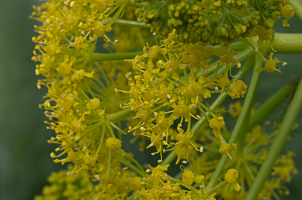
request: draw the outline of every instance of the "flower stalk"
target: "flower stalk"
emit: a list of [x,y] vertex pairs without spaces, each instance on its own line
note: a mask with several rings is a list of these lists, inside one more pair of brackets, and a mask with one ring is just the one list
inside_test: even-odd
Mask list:
[[292,100],[280,127],[272,145],[271,146],[269,150],[265,160],[260,169],[254,181],[252,186],[249,191],[245,199],[246,200],[253,200],[257,199],[257,197],[269,175],[274,164],[278,156],[281,151],[283,146],[290,131],[301,109],[302,105],[302,79],[301,79],[294,96]]

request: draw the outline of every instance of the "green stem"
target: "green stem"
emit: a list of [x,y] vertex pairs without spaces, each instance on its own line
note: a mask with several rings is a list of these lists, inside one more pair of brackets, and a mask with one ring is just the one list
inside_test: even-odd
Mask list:
[[201,107],[202,106],[198,105],[197,106],[199,110],[203,115],[204,116],[206,117],[207,121],[210,121],[210,119],[208,115],[206,113]]
[[107,174],[110,174],[111,158],[111,149],[109,149],[108,153],[109,151],[108,158],[108,163]]
[[269,99],[260,107],[254,112],[250,119],[247,131],[249,131],[256,125],[260,123],[266,119],[282,102],[282,100],[286,98],[295,91],[299,82],[298,83],[294,82],[292,83],[290,83],[285,86],[276,93]]
[[161,165],[163,166],[169,164],[176,158],[175,149],[174,150],[169,153],[169,154],[164,160]]
[[218,117],[211,111],[213,110],[209,108],[203,104],[199,102],[198,105],[201,105],[203,109],[207,111],[213,118]]
[[195,173],[198,175],[200,175],[198,167],[194,157],[193,156],[192,161],[195,171]]
[[[236,76],[236,80],[238,80],[242,79],[244,75],[245,75],[252,65],[253,61],[252,59],[248,59],[242,67],[237,73]],[[227,92],[223,92],[225,93],[219,95],[211,105],[209,108],[209,109],[214,110],[223,102],[228,95]],[[206,121],[207,123],[207,118],[204,116],[202,116],[202,118],[196,122],[193,126],[191,130],[194,131],[198,131],[202,126]],[[176,158],[175,149],[174,150],[170,152],[170,153],[164,160],[162,164],[163,165],[169,164],[170,163]],[[208,118],[209,117],[209,113],[207,113]]]
[[100,143],[97,149],[96,155],[97,154],[98,155],[101,149],[105,134],[105,126],[103,126],[103,129]]
[[[132,26],[137,27],[150,29],[151,27],[151,25],[146,25],[145,23],[141,23],[133,20],[120,19],[116,19],[114,24],[126,26]],[[110,20],[111,22],[111,18],[107,18]]]
[[206,192],[205,197],[206,198],[214,192],[221,188],[222,187],[227,184],[227,182],[225,179],[224,181],[217,185],[217,186]]
[[297,8],[295,12],[295,13],[302,21],[302,4],[301,0],[290,0],[289,3],[289,4],[293,6],[293,8]]
[[289,134],[293,124],[301,109],[302,105],[302,80],[301,80],[296,91],[294,96],[287,111],[283,121],[279,130],[274,140],[274,141],[269,150],[265,160],[260,169],[257,175],[255,180],[252,185],[245,199],[246,200],[253,200],[257,199],[257,197],[269,175],[274,164]]
[[[251,112],[252,106],[254,102],[255,96],[259,81],[261,73],[257,72],[256,73],[256,69],[262,66],[262,58],[258,55],[256,55],[256,58],[253,72],[252,77],[250,82],[248,91],[246,97],[243,107],[243,109],[246,105],[246,110],[243,110],[242,110],[241,114],[242,116],[244,112],[244,116],[242,117],[244,120],[242,124],[241,125],[245,130],[248,124]],[[243,152],[245,141],[246,130],[243,131],[239,132],[238,137],[238,147],[237,152],[239,157],[241,157],[242,156],[244,151]],[[241,128],[237,130],[242,130]],[[236,122],[239,123],[239,122],[240,121]]]
[[119,119],[131,113],[132,112],[130,108],[128,108],[126,109],[115,113],[109,114],[107,115],[107,119],[110,121],[114,121]]
[[89,56],[89,60],[92,61],[106,61],[117,60],[132,59],[137,55],[141,55],[145,53],[143,52],[131,52],[129,53],[121,53],[111,54],[97,53],[93,53]]
[[144,171],[141,171],[136,167],[126,160],[120,156],[117,155],[116,157],[118,161],[131,169],[138,174],[143,177],[146,177],[146,175]]
[[[257,48],[252,42],[249,38],[246,37],[245,39],[252,48],[255,49]],[[259,51],[255,52],[260,56],[263,62],[266,60],[262,53]],[[260,65],[259,67],[261,67]]]
[[286,33],[275,33],[274,38],[271,42],[271,44],[275,50],[279,53],[302,53],[302,34]]
[[183,184],[183,182],[177,179],[175,179],[172,177],[170,177],[171,180],[177,183],[178,183],[184,187],[190,190],[196,195],[199,197],[201,196],[201,195],[197,189],[192,186],[187,186]]
[[[254,97],[255,92],[257,84],[252,87],[249,87],[244,103],[242,109],[241,113],[238,119],[228,143],[234,143],[236,140],[239,134],[244,131],[245,127],[245,123],[249,114],[250,114],[250,111]],[[228,157],[227,155],[223,155],[206,189],[206,191],[212,189],[215,185],[221,173],[226,162]],[[261,59],[257,56],[256,62],[255,66],[259,67],[259,62],[261,62]],[[259,81],[257,79],[259,78],[254,78],[255,82]],[[258,72],[253,72],[254,74]]]
[[139,169],[143,172],[144,172],[144,170],[140,164],[132,157],[130,155],[126,154],[125,156],[133,162],[134,162]]
[[[116,11],[111,19],[108,24],[109,26],[113,25],[118,18],[122,16],[121,15],[124,11],[125,6],[126,6],[125,4],[121,4],[117,11]],[[108,15],[109,15],[112,13],[110,12]]]
[[[236,76],[236,80],[238,80],[242,79],[244,75],[245,75],[252,65],[253,61],[254,60],[250,59],[248,60],[247,60],[240,70],[237,72]],[[225,93],[219,95],[211,105],[209,108],[209,109],[214,110],[223,102],[228,95],[227,92],[223,92]],[[202,118],[196,122],[192,128],[193,131],[196,131],[200,129],[202,125],[206,122],[206,120],[205,116],[202,116]],[[206,115],[209,116],[209,114]]]
[[[241,61],[242,61],[248,58],[254,54],[255,52],[253,48],[249,47],[246,48],[246,49],[240,52],[236,55],[234,57],[236,60]],[[217,62],[213,64],[208,70],[204,72],[200,71],[197,74],[197,78],[201,76],[203,76],[211,74],[216,70]],[[224,72],[226,67],[224,65],[219,71],[218,75]],[[232,63],[230,64],[230,68],[234,67],[235,65],[236,64]]]

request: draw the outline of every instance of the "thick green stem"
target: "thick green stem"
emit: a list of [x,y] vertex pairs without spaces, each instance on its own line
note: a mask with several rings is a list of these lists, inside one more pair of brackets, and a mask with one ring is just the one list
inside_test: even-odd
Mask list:
[[[262,57],[258,55],[256,55],[256,59],[255,61],[254,68],[248,91],[246,97],[244,104],[245,107],[246,105],[246,110],[242,110],[242,114],[240,115],[243,115],[243,111],[245,116],[243,118],[244,120],[241,126],[246,128],[248,124],[251,111],[253,103],[254,103],[256,91],[258,86],[260,75],[262,73],[256,72],[256,69],[262,66]],[[246,130],[239,132],[238,137],[238,148],[237,152],[239,157],[242,156],[245,143],[245,140]],[[242,130],[241,128],[237,130]],[[239,122],[238,120],[237,124]]]
[[291,83],[290,83],[285,86],[276,93],[256,110],[251,117],[249,121],[249,125],[248,126],[247,131],[249,131],[256,125],[260,123],[266,119],[282,102],[283,99],[285,99],[296,90],[297,86],[298,83],[294,82],[293,82]]
[[302,80],[301,80],[296,91],[294,96],[287,111],[283,121],[279,130],[274,140],[274,141],[269,150],[265,160],[260,169],[245,199],[246,200],[253,200],[257,199],[258,195],[262,188],[269,175],[274,164],[289,134],[293,124],[294,124],[295,120],[301,109],[302,105]]
[[[238,80],[242,79],[244,75],[245,75],[252,65],[253,61],[252,59],[248,59],[242,67],[237,73],[236,76],[236,80]],[[209,108],[212,110],[216,109],[225,99],[228,95],[228,93],[227,92],[223,92],[225,93],[219,95],[211,105]],[[204,116],[202,116],[202,118],[196,122],[193,126],[191,130],[194,131],[198,131],[202,126],[206,121],[207,123],[207,118]],[[174,150],[170,152],[168,156],[166,157],[162,163],[162,165],[165,165],[170,163],[176,158],[175,149]],[[211,114],[207,113],[205,114],[208,116]]]
[[302,53],[302,34],[286,33],[275,33],[274,38],[271,42],[271,44],[275,50],[279,53]]
[[120,53],[112,54],[96,53],[92,53],[89,57],[89,61],[106,61],[119,60],[132,59],[137,55],[141,55],[145,53],[143,52],[132,52],[128,53]]
[[295,13],[302,21],[302,1],[300,0],[290,0],[289,3],[289,4],[293,6],[293,8],[297,8],[295,12]]
[[[245,123],[247,119],[250,114],[250,110],[253,102],[257,84],[259,77],[259,73],[256,77],[257,72],[253,72],[254,79],[253,81],[255,82],[252,87],[250,86],[247,93],[242,109],[241,114],[240,114],[232,134],[228,143],[234,143],[236,140],[239,134],[243,132],[245,128]],[[206,191],[208,191],[212,189],[215,185],[219,177],[228,158],[228,156],[227,155],[223,155],[211,179],[207,186]],[[257,56],[255,67],[259,67],[261,63],[261,59]]]

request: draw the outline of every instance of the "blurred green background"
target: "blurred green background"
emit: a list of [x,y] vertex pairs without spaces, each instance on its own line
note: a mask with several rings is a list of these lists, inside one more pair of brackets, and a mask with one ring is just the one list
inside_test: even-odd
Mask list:
[[[55,147],[47,143],[47,139],[52,135],[52,131],[47,131],[44,122],[45,118],[42,110],[38,109],[38,104],[43,102],[42,96],[46,93],[45,89],[38,90],[36,87],[37,78],[34,73],[35,65],[30,59],[34,45],[31,41],[31,37],[34,35],[33,28],[36,22],[28,18],[32,11],[31,5],[41,3],[37,0],[0,0],[0,200],[32,199],[35,195],[40,194],[43,187],[46,183],[46,177],[52,172],[64,168],[60,165],[53,163],[49,155]],[[261,103],[281,87],[298,75],[302,73],[301,54],[297,55],[278,55],[279,60],[288,62],[287,66],[282,68],[282,73],[261,74],[260,87],[257,93],[256,103]],[[302,153],[302,140],[301,131],[301,127],[292,132],[291,136],[291,140],[287,142],[282,151],[289,150],[299,153],[294,158],[297,169],[302,172],[302,159],[300,153]],[[301,188],[301,173],[293,177],[292,182],[285,185],[291,190],[291,195],[281,199],[302,199]],[[281,25],[281,21],[277,25],[276,30],[280,32],[291,32],[302,33],[302,24],[298,17],[290,20],[291,27],[284,29]],[[297,121],[302,125],[302,115],[301,112]],[[245,78],[249,79],[250,75]],[[277,114],[280,110],[273,114]]]

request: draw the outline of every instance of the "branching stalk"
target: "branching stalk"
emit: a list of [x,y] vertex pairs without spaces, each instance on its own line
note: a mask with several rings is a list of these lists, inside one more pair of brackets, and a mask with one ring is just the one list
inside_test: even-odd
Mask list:
[[[242,109],[241,114],[240,114],[232,134],[230,140],[229,139],[229,144],[235,142],[239,134],[243,132],[245,128],[246,122],[247,119],[250,114],[250,110],[253,102],[254,101],[254,97],[258,82],[259,78],[259,73],[257,72],[253,72],[253,75],[250,86],[247,93]],[[219,177],[228,158],[228,156],[227,155],[223,155],[206,189],[206,191],[208,191],[212,189],[215,185]],[[257,55],[254,70],[262,64],[261,60]]]
[[269,150],[265,160],[260,169],[257,175],[255,180],[252,185],[245,199],[246,200],[253,200],[257,199],[257,197],[269,175],[274,164],[279,154],[294,123],[296,118],[298,115],[301,109],[302,105],[302,79],[301,79],[292,101],[291,102],[280,128],[278,131],[277,135],[274,140],[274,141]]

